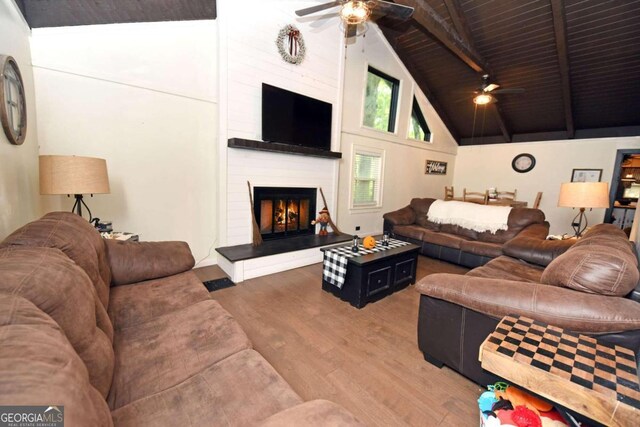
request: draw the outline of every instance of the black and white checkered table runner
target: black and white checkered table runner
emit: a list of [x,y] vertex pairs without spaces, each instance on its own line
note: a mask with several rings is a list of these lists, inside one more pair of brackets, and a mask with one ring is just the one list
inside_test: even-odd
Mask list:
[[390,249],[407,245],[410,243],[394,239],[389,239],[389,246],[382,246],[382,242],[376,242],[376,247],[372,249],[366,249],[360,244],[358,252],[351,252],[352,245],[342,246],[324,251],[323,270],[323,279],[329,283],[341,289],[344,284],[346,275],[348,259],[354,257],[380,252]]

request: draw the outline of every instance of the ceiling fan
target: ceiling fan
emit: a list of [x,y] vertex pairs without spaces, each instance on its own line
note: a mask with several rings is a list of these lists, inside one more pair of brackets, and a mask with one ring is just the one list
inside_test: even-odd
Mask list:
[[294,13],[300,17],[309,15],[317,12],[336,7],[342,7],[338,13],[345,27],[345,36],[348,38],[358,35],[358,26],[366,25],[367,21],[381,17],[385,15],[396,19],[405,20],[413,16],[414,8],[382,0],[355,1],[345,0],[338,0],[298,10]]
[[499,100],[493,95],[504,94],[513,94],[526,92],[524,88],[511,88],[497,89],[501,86],[499,84],[489,82],[489,74],[482,75],[482,85],[474,91],[474,95],[473,102],[478,105],[484,105],[496,102]]

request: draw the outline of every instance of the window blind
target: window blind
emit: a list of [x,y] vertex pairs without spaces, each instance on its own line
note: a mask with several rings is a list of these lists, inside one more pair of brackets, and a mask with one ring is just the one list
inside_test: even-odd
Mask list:
[[353,165],[352,202],[353,207],[374,206],[378,206],[380,198],[381,160],[381,156],[369,153],[355,153]]

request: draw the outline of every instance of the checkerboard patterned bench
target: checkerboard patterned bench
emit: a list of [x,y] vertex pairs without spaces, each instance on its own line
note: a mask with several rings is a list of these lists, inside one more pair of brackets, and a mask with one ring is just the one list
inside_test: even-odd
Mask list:
[[595,338],[565,331],[560,328],[524,317],[506,316],[482,345],[480,356],[483,368],[566,407],[607,425],[634,425],[640,418],[640,389],[635,354],[630,350],[619,346],[601,342]]

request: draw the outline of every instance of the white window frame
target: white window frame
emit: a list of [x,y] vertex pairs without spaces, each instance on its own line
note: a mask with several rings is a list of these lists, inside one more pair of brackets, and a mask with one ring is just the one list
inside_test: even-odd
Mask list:
[[[349,190],[349,202],[350,210],[361,212],[374,211],[378,211],[382,208],[383,202],[384,173],[385,167],[385,150],[369,147],[353,145],[352,147],[350,171]],[[354,205],[354,194],[355,168],[356,155],[365,155],[379,157],[380,159],[380,165],[379,182],[376,200],[375,203],[363,205]]]

